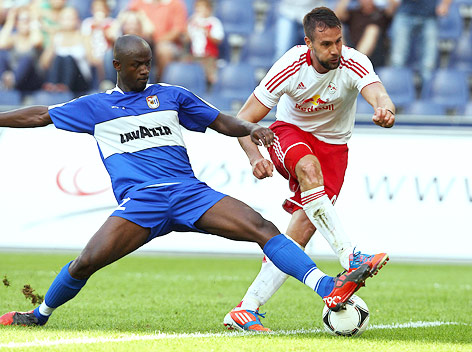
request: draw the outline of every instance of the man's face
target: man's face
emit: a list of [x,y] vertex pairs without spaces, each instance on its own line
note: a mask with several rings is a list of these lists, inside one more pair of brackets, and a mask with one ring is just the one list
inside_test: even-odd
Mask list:
[[122,84],[125,86],[121,89],[128,91],[140,91],[144,90],[147,84],[151,67],[152,54],[150,50],[143,49],[135,53],[124,55],[119,61],[115,61],[114,64],[120,76]]
[[322,31],[316,29],[313,35],[314,40],[312,41],[307,37],[305,37],[305,41],[312,53],[313,65],[318,72],[323,73],[335,69],[339,66],[342,48],[342,33],[340,28],[335,27],[333,28],[327,28]]

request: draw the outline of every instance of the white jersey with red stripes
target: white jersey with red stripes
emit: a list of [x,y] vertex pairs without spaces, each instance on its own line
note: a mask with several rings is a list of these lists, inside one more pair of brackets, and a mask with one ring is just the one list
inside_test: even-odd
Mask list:
[[369,59],[363,54],[354,49],[344,46],[342,48],[341,62],[338,68],[323,74],[318,73],[312,65],[309,48],[305,45],[297,45],[284,54],[272,67],[264,78],[254,91],[255,96],[265,107],[272,108],[277,105],[276,119],[293,124],[305,131],[310,132],[321,141],[333,144],[345,144],[350,138],[354,124],[357,97],[362,88],[374,82],[380,82]]

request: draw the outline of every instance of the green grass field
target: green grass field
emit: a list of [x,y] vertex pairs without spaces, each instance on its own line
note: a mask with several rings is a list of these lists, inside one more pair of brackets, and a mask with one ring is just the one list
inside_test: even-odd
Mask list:
[[[241,298],[259,270],[260,262],[258,258],[145,255],[133,255],[125,258],[96,273],[76,298],[56,310],[46,326],[33,328],[0,326],[0,350],[11,351],[269,351],[428,351],[472,351],[472,265],[409,264],[396,262],[394,257],[358,294],[368,303],[371,315],[369,329],[359,338],[333,337],[324,332],[321,319],[323,301],[308,288],[291,278],[261,310],[268,313],[263,323],[275,331],[270,334],[252,334],[226,331],[222,323],[223,317]],[[43,254],[0,252],[0,278],[9,280],[10,286],[0,285],[0,313],[16,310],[30,310],[34,305],[22,295],[23,285],[28,284],[43,296],[62,265],[74,258],[74,254]],[[319,261],[318,266],[329,274],[335,274],[341,269],[335,261]]]

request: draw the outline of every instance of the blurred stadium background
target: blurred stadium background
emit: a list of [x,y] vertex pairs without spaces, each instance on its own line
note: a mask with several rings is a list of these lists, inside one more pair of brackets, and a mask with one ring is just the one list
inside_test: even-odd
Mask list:
[[[472,0],[453,0],[448,15],[438,22],[440,35],[437,68],[429,85],[418,84],[418,60],[411,59],[408,66],[400,69],[385,65],[375,68],[398,108],[397,126],[388,132],[377,128],[370,121],[371,107],[360,97],[358,101],[356,129],[350,146],[351,154],[346,183],[337,205],[346,226],[364,247],[390,251],[393,256],[422,259],[471,261],[472,235],[472,169],[469,152],[472,148]],[[0,249],[30,248],[49,249],[80,249],[116,205],[93,140],[87,136],[74,136],[48,127],[33,131],[0,129],[0,181],[3,201],[0,208],[4,228],[0,235]],[[184,55],[168,65],[158,81],[185,86],[221,109],[235,114],[273,62],[276,38],[273,26],[278,0],[214,0],[214,14],[222,22],[225,32],[217,62],[218,78],[212,85],[205,85],[205,74],[202,64]],[[289,219],[279,205],[289,194],[285,181],[279,177],[259,182],[253,179],[250,168],[236,141],[213,134],[206,137],[186,132],[186,139],[197,176],[214,187],[246,201],[274,223],[283,231]],[[20,90],[1,84],[0,109],[5,110],[33,104],[50,105],[67,101],[79,95],[93,93],[115,84],[100,79],[92,66],[92,85],[87,91],[55,90],[48,89]],[[255,246],[194,234],[173,234],[152,242],[146,249],[155,251],[222,253],[261,253]],[[67,0],[66,5],[76,8],[82,21],[91,16],[91,0]],[[128,6],[128,0],[109,0],[110,17],[115,20]],[[322,240],[316,237],[307,249],[315,254],[331,256],[330,250]],[[2,5],[4,22],[11,7],[29,5],[30,1],[4,1]],[[189,17],[193,11],[194,0],[185,0]],[[323,3],[333,9],[337,0],[327,0]],[[273,121],[276,113],[270,113],[265,124]]]

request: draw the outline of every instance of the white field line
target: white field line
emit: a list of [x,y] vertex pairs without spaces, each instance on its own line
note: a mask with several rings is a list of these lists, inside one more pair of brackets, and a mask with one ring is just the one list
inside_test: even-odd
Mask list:
[[[257,333],[243,331],[243,332],[202,333],[189,333],[173,334],[158,332],[151,335],[140,335],[132,334],[119,337],[94,337],[76,338],[53,340],[37,340],[25,342],[20,342],[0,343],[0,348],[13,348],[34,347],[55,346],[60,345],[83,344],[118,342],[143,341],[148,341],[166,339],[204,338],[223,337],[235,337],[247,335],[252,335]],[[463,323],[434,321],[430,322],[418,321],[416,322],[374,325],[369,327],[368,330],[387,329],[419,328],[426,327],[434,327],[446,325],[461,325]],[[296,330],[280,331],[272,332],[269,334],[277,336],[303,334],[322,333],[325,331],[321,329],[298,329]]]

